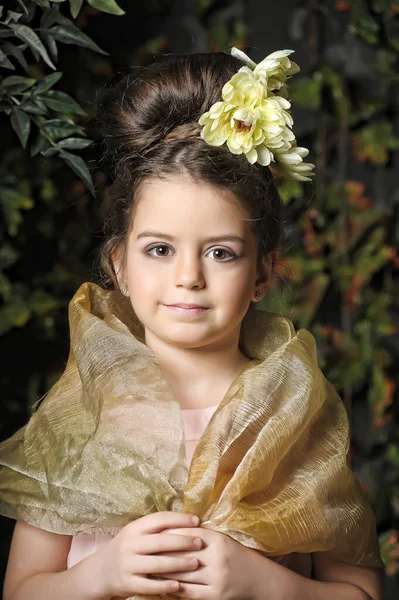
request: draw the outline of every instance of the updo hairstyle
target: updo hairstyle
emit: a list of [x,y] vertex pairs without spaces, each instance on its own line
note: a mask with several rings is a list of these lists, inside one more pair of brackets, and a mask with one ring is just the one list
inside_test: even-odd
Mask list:
[[244,154],[235,156],[225,147],[212,147],[200,138],[199,118],[216,102],[222,100],[222,87],[243,65],[236,57],[223,53],[199,53],[188,55],[166,55],[149,66],[134,67],[131,72],[110,85],[100,98],[97,109],[97,125],[105,146],[103,159],[110,170],[112,183],[106,193],[102,208],[103,227],[105,236],[100,253],[101,268],[105,286],[118,289],[118,283],[111,257],[117,252],[123,259],[139,186],[146,180],[154,177],[161,178],[173,175],[189,177],[194,181],[208,183],[233,193],[247,212],[250,226],[258,240],[258,265],[261,258],[277,248],[281,234],[281,201],[269,169],[256,163],[251,165]]

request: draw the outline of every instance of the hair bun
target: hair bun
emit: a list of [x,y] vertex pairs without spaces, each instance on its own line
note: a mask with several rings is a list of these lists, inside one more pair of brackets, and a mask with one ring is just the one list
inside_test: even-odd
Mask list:
[[121,162],[140,156],[148,149],[159,142],[189,139],[199,137],[201,128],[197,123],[200,117],[212,104],[221,99],[221,91],[224,84],[237,70],[241,65],[238,59],[223,53],[172,56],[168,55],[147,67],[134,67],[131,73],[110,84],[101,95],[97,108],[97,127],[105,143],[105,159],[111,159],[115,167]]

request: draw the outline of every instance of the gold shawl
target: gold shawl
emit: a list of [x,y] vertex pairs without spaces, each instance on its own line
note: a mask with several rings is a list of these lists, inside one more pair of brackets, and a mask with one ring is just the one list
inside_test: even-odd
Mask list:
[[144,343],[143,329],[134,313],[129,299],[114,291],[107,291],[92,283],[84,283],[69,304],[71,347],[66,369],[24,427],[0,445],[0,513],[58,534],[103,533],[114,535],[131,521],[155,511],[183,511],[199,515],[202,527],[221,532],[275,560],[287,554],[326,551],[335,559],[366,567],[382,567],[373,513],[361,485],[346,463],[349,444],[348,420],[343,402],[318,367],[315,340],[304,328],[296,332],[290,320],[272,313],[250,310],[242,325],[241,348],[252,360],[233,382],[204,431],[188,469],[185,452],[183,423],[179,404],[152,351]]

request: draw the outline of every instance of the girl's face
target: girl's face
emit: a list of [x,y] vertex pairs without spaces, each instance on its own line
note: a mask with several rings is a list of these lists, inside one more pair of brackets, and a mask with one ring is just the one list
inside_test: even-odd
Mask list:
[[[214,186],[178,177],[171,177],[166,180],[154,179],[145,182],[140,190],[126,249],[125,265],[120,279],[126,282],[134,311],[145,328],[146,342],[153,340],[182,348],[220,348],[238,338],[241,323],[257,290],[264,293],[270,276],[270,260],[263,261],[263,275],[257,285],[256,257],[257,253],[257,238],[250,230],[246,213],[231,192],[222,193]],[[199,305],[201,309],[178,309],[179,305]]]

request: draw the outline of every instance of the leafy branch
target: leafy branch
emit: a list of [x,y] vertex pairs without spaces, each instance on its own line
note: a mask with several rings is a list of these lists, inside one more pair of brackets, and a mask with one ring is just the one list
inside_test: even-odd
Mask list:
[[[88,187],[94,197],[95,191],[90,171],[82,158],[70,151],[80,150],[90,145],[92,140],[86,139],[85,128],[75,122],[76,117],[87,116],[84,110],[68,93],[52,88],[62,79],[62,72],[57,71],[56,65],[58,58],[58,43],[77,45],[101,54],[108,54],[60,11],[60,5],[68,0],[16,0],[15,10],[7,10],[4,15],[4,7],[0,5],[0,69],[25,73],[5,76],[0,72],[0,111],[9,116],[11,125],[25,149],[30,142],[30,157],[40,154],[45,157],[58,155]],[[55,72],[38,80],[30,76],[31,70],[28,60],[28,50],[36,62],[42,61]],[[125,14],[114,0],[88,0],[88,4],[100,11],[116,15]],[[69,7],[72,18],[76,19],[82,8],[83,0],[69,0]],[[32,27],[33,22],[39,20],[39,27]]]

